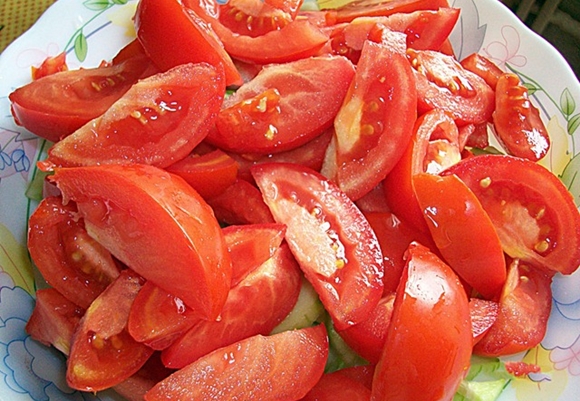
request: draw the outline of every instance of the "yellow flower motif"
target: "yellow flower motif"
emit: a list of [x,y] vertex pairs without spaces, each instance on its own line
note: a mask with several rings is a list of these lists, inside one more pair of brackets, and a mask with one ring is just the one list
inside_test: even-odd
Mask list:
[[126,4],[119,7],[113,7],[107,15],[107,17],[112,24],[122,27],[126,28],[125,34],[127,37],[134,38],[136,37],[136,35],[133,23],[133,17],[135,13],[137,4],[139,2],[130,2]]
[[549,169],[556,175],[560,176],[562,172],[571,159],[571,154],[569,150],[569,136],[564,127],[561,126],[556,116],[553,116],[546,125],[547,130],[551,140],[550,148],[547,154],[543,159],[539,161],[540,164]]
[[515,390],[517,399],[521,401],[541,401],[558,399],[566,385],[568,380],[568,374],[566,370],[556,370],[549,357],[550,351],[544,348],[541,345],[529,351],[523,359],[523,362],[538,365],[542,371],[537,374],[532,374],[528,377],[515,378],[512,382],[512,386]]
[[0,270],[8,274],[16,286],[20,287],[32,295],[34,292],[34,285],[33,272],[31,264],[26,248],[17,241],[7,227],[0,223]]

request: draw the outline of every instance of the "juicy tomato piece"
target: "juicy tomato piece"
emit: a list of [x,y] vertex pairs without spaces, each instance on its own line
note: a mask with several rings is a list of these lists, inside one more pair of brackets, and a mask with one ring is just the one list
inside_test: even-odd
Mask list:
[[550,139],[546,128],[541,118],[538,110],[531,102],[528,90],[520,81],[519,77],[512,73],[506,73],[501,75],[498,80],[495,94],[496,98],[495,110],[493,114],[494,131],[499,141],[507,152],[513,156],[522,157],[534,161],[542,159],[548,152],[550,145]]
[[415,73],[418,96],[418,108],[420,115],[429,110],[439,108],[451,114],[456,121],[458,125],[472,123],[476,124],[490,121],[495,107],[495,93],[484,80],[477,75],[463,68],[455,58],[436,51],[407,49],[407,54]]
[[132,305],[128,320],[128,330],[131,336],[137,341],[145,344],[155,350],[162,350],[168,347],[195,324],[200,319],[193,309],[187,307],[181,299],[155,285],[152,281],[147,281],[137,295]]
[[497,320],[474,347],[473,352],[478,355],[487,356],[497,356],[513,354],[533,348],[541,342],[545,335],[552,302],[551,284],[552,280],[552,274],[526,265],[516,260],[509,266],[508,277],[500,299]]
[[67,71],[68,67],[66,63],[66,52],[62,52],[57,55],[52,57],[48,57],[43,61],[39,67],[31,66],[32,74],[32,79],[35,80],[42,78],[42,77],[54,74],[58,72]]
[[88,235],[85,229],[83,221],[78,219],[77,208],[73,202],[63,205],[61,197],[49,197],[42,200],[29,220],[28,248],[32,259],[45,280],[65,297],[75,304],[86,309],[98,295],[119,275],[119,271],[109,251]]
[[[275,153],[292,149],[305,144],[319,135],[331,126],[334,118],[339,109],[354,75],[354,67],[350,61],[342,57],[327,57],[323,56],[304,59],[288,63],[265,66],[253,80],[245,84],[233,95],[225,100],[216,122],[217,129],[209,133],[207,141],[223,149],[240,153],[253,153],[262,154]],[[322,96],[326,101],[319,101]]]
[[225,81],[227,86],[242,84],[241,78],[230,57],[209,24],[193,10],[183,5],[181,1],[169,0],[140,0],[134,18],[134,23],[138,39],[149,56],[163,72],[182,64],[206,62],[217,68],[223,68],[225,75]]
[[444,7],[449,7],[447,0],[357,0],[348,3],[336,9],[333,13],[337,22],[349,22],[358,17],[371,16],[386,16],[397,13],[409,13],[420,10],[437,10]]
[[325,176],[331,177],[350,198],[356,200],[372,190],[390,172],[402,155],[411,138],[416,115],[416,92],[411,69],[403,54],[387,45],[367,41],[364,45],[356,73],[345,99],[335,119],[335,146],[329,146],[326,160],[322,170]]
[[464,68],[476,74],[485,80],[488,85],[494,90],[496,90],[497,82],[500,77],[504,72],[492,61],[484,56],[477,53],[473,53],[459,62]]
[[359,382],[369,389],[373,388],[372,387],[372,383],[375,367],[374,365],[358,365],[338,370],[344,376]]
[[55,142],[70,134],[91,120],[101,115],[133,85],[147,68],[149,61],[141,57],[135,57],[115,65],[105,67],[71,70],[49,75],[34,81],[17,89],[9,95],[11,110],[17,124],[50,141]]
[[283,1],[269,0],[231,0],[220,6],[220,10],[219,21],[233,32],[237,34],[255,37],[266,34],[271,31],[281,29],[294,20],[302,3],[302,0],[287,0]]
[[518,258],[526,263],[567,274],[574,272],[580,264],[580,214],[571,195],[563,183],[547,169],[536,163],[524,159],[503,155],[482,155],[465,159],[446,170],[442,174],[455,174],[473,191],[490,217],[498,233],[505,253],[514,258]]
[[382,183],[379,183],[376,187],[362,197],[358,199],[355,203],[360,210],[365,214],[378,212],[379,213],[390,213],[390,209],[386,203],[384,195],[384,191]]
[[[219,349],[199,359],[188,366],[178,371],[159,383],[145,395],[144,400],[152,401],[181,398],[190,400],[197,399],[221,401],[238,399],[241,392],[250,393],[257,399],[266,401],[271,400],[300,399],[315,385],[322,375],[328,354],[328,340],[324,324],[314,327],[284,332],[270,336],[254,336]],[[216,387],[221,390],[216,394]]]
[[270,224],[259,224],[231,225],[223,229],[224,236],[232,261],[233,271],[231,285],[233,287],[243,280],[248,274],[264,263],[273,256],[282,243],[286,229],[285,225],[274,223]]
[[250,170],[253,165],[270,162],[291,163],[297,164],[319,171],[322,167],[326,151],[329,144],[334,133],[334,128],[330,127],[317,137],[298,147],[287,151],[272,153],[267,155],[251,154],[240,154],[232,152],[227,153],[235,159],[239,166],[238,177],[250,182],[253,181]]
[[85,310],[74,304],[53,288],[40,289],[36,291],[36,302],[32,313],[26,325],[26,331],[34,339],[48,346],[53,346],[67,356],[70,351],[70,347],[73,335],[79,322],[84,314]]
[[120,275],[90,306],[81,320],[73,338],[70,354],[67,363],[66,379],[69,386],[77,390],[94,392],[111,387],[128,378],[139,370],[153,353],[152,349],[135,341],[128,333],[126,327],[130,309],[133,301],[143,283],[143,278],[126,268]]
[[[234,183],[218,196],[208,199],[207,202],[212,208],[218,221],[228,225],[255,224],[274,223],[274,219],[269,209],[265,203],[258,188],[249,182],[238,178]],[[239,201],[243,198],[243,202]]]
[[187,156],[206,136],[218,113],[225,90],[223,75],[207,64],[186,64],[139,81],[130,89],[103,114],[50,148],[48,158],[42,162],[43,168],[50,169],[54,166],[83,166],[103,164],[121,164],[142,163],[166,167]]
[[145,393],[151,389],[155,385],[162,380],[168,377],[173,371],[166,368],[162,365],[159,355],[159,353],[154,353],[139,371],[124,381],[114,386],[113,387],[114,391],[126,399],[126,401],[142,401]]
[[484,149],[489,146],[489,142],[488,123],[483,123],[479,124],[470,124],[459,127],[459,148],[463,150],[467,147],[474,147],[480,149]]
[[[418,230],[427,233],[429,232],[413,188],[412,177],[417,174],[428,171],[435,174],[462,158],[457,144],[459,135],[458,129],[450,115],[439,109],[435,109],[420,116],[416,121],[412,138],[403,155],[382,183],[387,203],[392,211],[403,220],[412,225]],[[435,143],[446,145],[442,154],[434,156],[428,151]]]
[[317,383],[306,395],[301,401],[370,401],[371,391],[365,385],[345,375],[340,371],[324,374]]
[[251,272],[237,285],[230,290],[227,301],[222,310],[219,321],[201,321],[196,324],[168,348],[162,351],[162,361],[168,368],[181,368],[193,362],[199,358],[221,347],[229,345],[248,337],[259,334],[267,335],[290,313],[297,301],[301,285],[300,269],[287,246],[283,246],[276,251],[273,257]]
[[411,243],[415,241],[433,250],[437,249],[430,235],[416,229],[406,222],[401,220],[395,215],[390,212],[365,212],[364,214],[376,235],[382,251],[384,263],[384,275],[383,279],[384,287],[383,294],[386,295],[396,291],[405,265],[405,253]]
[[183,179],[155,167],[144,165],[105,165],[101,166],[56,169],[52,179],[62,192],[65,202],[71,200],[77,203],[79,215],[84,218],[88,233],[121,261],[141,275],[167,291],[181,298],[184,303],[210,319],[217,318],[226,299],[231,277],[231,262],[221,229],[209,205]]
[[276,222],[286,224],[287,228],[285,238],[305,275],[319,295],[322,302],[330,314],[336,327],[340,330],[366,320],[381,298],[383,289],[382,276],[384,269],[381,251],[374,232],[364,216],[351,200],[330,181],[316,172],[300,166],[288,164],[272,163],[253,166],[252,173]]
[[180,176],[186,181],[205,199],[217,196],[226,190],[226,189],[235,182],[238,171],[238,165],[234,159],[221,150],[217,149],[208,153],[201,155],[193,153],[186,157],[168,166],[166,170]]
[[186,7],[193,10],[196,14],[202,18],[202,19],[207,20],[207,18],[216,19],[220,16],[220,4],[215,0],[181,0],[181,3]]
[[307,19],[296,19],[279,30],[274,30],[256,37],[236,34],[217,21],[212,21],[212,26],[216,33],[223,43],[226,50],[233,58],[252,63],[260,64],[283,63],[313,56],[323,47],[328,40],[328,34]]
[[474,289],[488,299],[497,299],[506,279],[506,264],[501,242],[493,224],[476,196],[457,176],[451,175],[443,177],[424,173],[413,176],[413,185],[420,206],[434,241],[444,259],[454,271]]
[[394,292],[382,298],[367,320],[338,332],[343,339],[352,349],[369,362],[374,365],[378,363],[385,343],[386,335],[392,314],[395,296]]
[[371,398],[383,400],[447,400],[452,398],[469,365],[472,347],[472,333],[468,300],[466,294],[453,270],[426,248],[417,244],[409,246],[408,263],[403,275],[395,300],[393,312],[381,358],[376,367]]
[[473,340],[475,345],[486,334],[496,321],[499,313],[499,303],[494,301],[475,298],[471,298],[469,303],[472,326]]

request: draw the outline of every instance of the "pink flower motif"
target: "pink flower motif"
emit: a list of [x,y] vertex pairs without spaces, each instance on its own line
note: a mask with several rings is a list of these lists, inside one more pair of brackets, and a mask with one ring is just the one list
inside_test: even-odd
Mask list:
[[482,49],[485,56],[489,58],[501,67],[500,68],[505,69],[505,64],[509,64],[521,68],[527,63],[527,59],[525,56],[517,54],[520,48],[520,37],[518,31],[512,26],[507,25],[502,27],[501,34],[503,41],[494,41],[489,43],[488,46]]
[[567,370],[571,376],[580,376],[580,336],[570,348],[560,348],[558,347],[553,349],[550,354],[550,359],[554,364],[554,368],[558,370]]
[[28,69],[32,66],[38,67],[45,59],[49,57],[53,57],[57,55],[62,51],[59,46],[55,43],[49,43],[45,49],[31,48],[24,50],[18,54],[16,61],[16,66],[21,69]]

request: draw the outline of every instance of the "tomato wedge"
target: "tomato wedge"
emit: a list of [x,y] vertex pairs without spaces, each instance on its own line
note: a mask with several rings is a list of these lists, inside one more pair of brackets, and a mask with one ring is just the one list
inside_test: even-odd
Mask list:
[[335,119],[335,146],[330,146],[322,170],[323,174],[329,177],[352,199],[359,199],[379,184],[392,169],[400,158],[411,138],[416,117],[416,105],[417,99],[412,70],[403,54],[389,45],[367,41],[363,47],[361,58],[357,66],[357,71],[344,101]]
[[381,251],[374,232],[360,211],[349,198],[327,179],[316,172],[300,166],[280,163],[259,164],[252,168],[252,173],[272,214],[277,222],[286,224],[287,228],[285,238],[305,275],[316,290],[333,319],[335,326],[340,330],[360,322],[366,320],[381,298],[383,288],[382,277],[384,268]]
[[54,142],[70,134],[91,120],[101,115],[130,88],[147,68],[149,61],[142,57],[134,57],[115,65],[105,67],[71,70],[49,75],[43,78],[34,81],[17,89],[9,95],[11,110],[17,124],[21,125],[35,134]]
[[464,159],[441,174],[455,174],[474,192],[491,219],[499,235],[504,251],[513,258],[519,258],[525,263],[570,275],[580,264],[580,214],[572,196],[562,182],[548,170],[540,165],[528,160],[506,155],[482,155]]
[[[290,150],[302,145],[315,138],[329,128],[345,96],[354,74],[354,66],[347,58],[322,56],[304,59],[288,63],[265,66],[255,78],[242,86],[235,94],[225,100],[216,122],[217,129],[209,133],[207,141],[220,148],[240,153],[267,154]],[[324,97],[324,102],[319,101]]]
[[395,300],[393,312],[381,358],[376,367],[372,391],[372,400],[450,400],[468,369],[472,347],[472,332],[468,299],[465,292],[456,275],[449,267],[426,248],[417,244],[411,244],[408,253],[408,261]]
[[208,18],[208,15],[199,16],[194,10],[184,6],[181,1],[171,0],[140,0],[134,18],[134,23],[137,36],[145,51],[161,70],[165,71],[182,64],[206,62],[217,68],[223,68],[225,75],[226,86],[240,85],[242,80],[233,62],[209,24],[201,17]]
[[63,205],[61,197],[48,197],[41,201],[39,205],[29,220],[28,248],[32,259],[45,280],[54,288],[66,298],[75,304],[86,309],[99,294],[119,275],[119,270],[109,251],[89,236],[86,231],[83,220],[79,220],[76,206],[73,202]]
[[365,16],[386,16],[397,13],[408,13],[419,10],[436,10],[443,7],[449,7],[448,0],[356,0],[343,5],[335,10],[328,10],[334,14],[333,18],[338,22],[349,22],[358,17]]
[[215,351],[199,359],[195,362],[173,374],[159,383],[144,396],[146,401],[177,399],[217,401],[237,400],[249,393],[257,399],[265,401],[286,400],[297,400],[303,397],[316,383],[322,375],[328,354],[328,341],[324,324],[310,328],[283,332],[269,337],[254,336]]
[[128,378],[139,370],[153,353],[152,349],[135,341],[126,330],[127,321],[131,305],[143,282],[142,278],[127,268],[120,275],[91,305],[79,323],[77,330],[74,335],[68,360],[66,377],[68,385],[77,390],[94,392],[111,387]]
[[167,291],[181,298],[185,304],[209,319],[216,319],[224,303],[229,289],[231,276],[231,262],[221,229],[210,207],[183,179],[155,167],[144,165],[105,165],[99,166],[56,169],[52,179],[63,193],[65,203],[72,200],[77,203],[79,215],[84,218],[88,233],[130,268]]
[[223,75],[207,64],[185,64],[140,81],[133,86],[101,116],[86,124],[74,133],[50,148],[48,158],[40,164],[47,170],[54,166],[82,166],[104,164],[119,164],[142,163],[165,167],[185,157],[204,139],[217,116],[225,90]]
[[363,384],[345,375],[340,371],[324,374],[315,386],[311,390],[301,401],[370,401],[371,391]]

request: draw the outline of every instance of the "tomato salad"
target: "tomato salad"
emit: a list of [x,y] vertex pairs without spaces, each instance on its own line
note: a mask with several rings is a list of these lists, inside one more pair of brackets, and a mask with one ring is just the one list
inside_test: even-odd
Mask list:
[[[224,5],[210,0],[139,0],[134,18],[136,39],[99,67],[70,71],[62,54],[34,70],[34,81],[9,94],[15,121],[52,144],[38,168],[46,173],[45,196],[29,220],[28,246],[32,259],[49,286],[37,291],[36,306],[26,328],[33,338],[67,354],[67,383],[74,389],[93,392],[113,388],[128,399],[277,400],[452,400],[476,357],[502,357],[536,347],[544,336],[551,305],[551,281],[555,274],[572,274],[580,264],[580,215],[571,195],[557,177],[537,163],[550,147],[549,135],[518,75],[504,72],[478,53],[457,61],[448,38],[460,14],[444,0],[359,0],[334,9],[303,10],[301,0],[231,0]],[[506,370],[527,374],[538,369],[523,363]],[[491,137],[502,147],[489,153]]]

